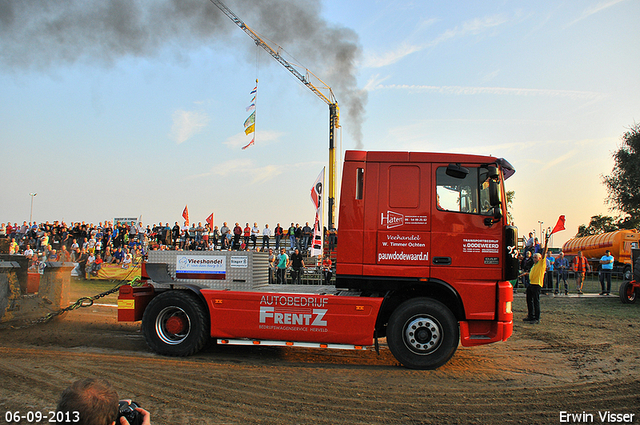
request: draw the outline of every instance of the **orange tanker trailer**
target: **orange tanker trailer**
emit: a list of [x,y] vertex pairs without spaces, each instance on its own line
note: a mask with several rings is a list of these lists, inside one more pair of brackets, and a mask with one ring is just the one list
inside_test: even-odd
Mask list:
[[599,260],[604,255],[606,250],[611,250],[611,255],[615,258],[614,271],[623,272],[624,278],[628,280],[632,278],[632,249],[636,248],[640,248],[640,233],[636,230],[619,230],[617,231],[571,239],[564,244],[562,250],[567,255],[577,255],[578,251],[582,251],[584,256],[587,257],[594,270],[599,269]]

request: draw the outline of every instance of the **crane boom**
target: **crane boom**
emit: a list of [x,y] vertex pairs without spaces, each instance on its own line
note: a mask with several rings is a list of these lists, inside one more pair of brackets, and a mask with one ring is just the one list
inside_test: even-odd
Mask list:
[[[232,11],[223,3],[218,0],[209,0],[216,6],[239,27],[260,46],[304,84],[308,88],[329,106],[329,169],[328,220],[328,228],[332,230],[335,226],[335,209],[336,187],[335,158],[335,130],[339,125],[339,107],[331,88],[314,74],[305,68],[305,76],[280,54],[282,48],[276,44],[277,49],[273,48],[248,26]],[[310,82],[309,75],[311,75],[323,85],[323,89],[328,90],[329,96],[325,95],[320,89]]]

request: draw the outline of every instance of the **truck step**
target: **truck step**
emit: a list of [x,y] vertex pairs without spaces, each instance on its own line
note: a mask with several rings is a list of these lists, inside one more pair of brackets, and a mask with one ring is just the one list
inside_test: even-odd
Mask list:
[[217,339],[217,344],[228,345],[250,345],[273,346],[302,347],[300,348],[327,348],[332,349],[355,350],[367,350],[365,346],[358,345],[340,344],[317,343],[311,342],[300,342],[288,341],[266,340],[240,339]]

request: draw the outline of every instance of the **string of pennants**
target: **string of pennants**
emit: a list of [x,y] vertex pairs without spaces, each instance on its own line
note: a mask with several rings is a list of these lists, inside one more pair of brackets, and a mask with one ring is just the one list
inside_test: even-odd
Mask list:
[[253,136],[250,142],[241,148],[244,150],[250,146],[255,144],[255,131],[256,107],[257,87],[258,81],[256,78],[256,85],[250,93],[251,97],[250,105],[246,107],[246,112],[253,111],[247,118],[244,123],[245,134],[248,135],[253,133]]

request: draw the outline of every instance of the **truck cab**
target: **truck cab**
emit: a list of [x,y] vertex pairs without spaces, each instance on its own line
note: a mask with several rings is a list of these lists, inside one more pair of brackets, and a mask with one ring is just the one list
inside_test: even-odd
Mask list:
[[419,297],[435,301],[451,314],[460,325],[460,339],[463,345],[473,345],[507,339],[512,329],[511,312],[512,288],[507,281],[516,277],[518,270],[516,255],[517,229],[507,223],[504,182],[515,170],[506,160],[487,156],[415,152],[377,152],[347,151],[345,157],[340,204],[336,278],[336,286],[385,297],[377,328],[380,335],[386,334],[392,314],[402,304]]

